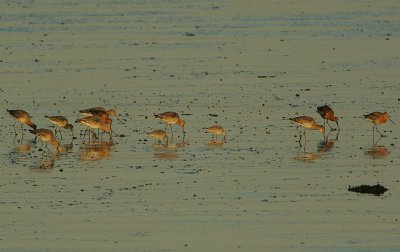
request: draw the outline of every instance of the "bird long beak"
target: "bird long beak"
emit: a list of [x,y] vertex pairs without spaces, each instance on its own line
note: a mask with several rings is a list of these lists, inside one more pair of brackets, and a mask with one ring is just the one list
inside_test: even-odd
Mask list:
[[396,124],[394,121],[389,118],[390,121],[394,124]]
[[118,121],[123,124],[125,124],[125,122],[121,120],[118,116],[115,116]]

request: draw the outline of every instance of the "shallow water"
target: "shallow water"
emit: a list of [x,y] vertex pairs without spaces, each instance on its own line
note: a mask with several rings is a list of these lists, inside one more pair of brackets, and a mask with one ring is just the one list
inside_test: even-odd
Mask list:
[[[0,66],[1,76],[0,103],[3,110],[0,126],[1,184],[0,247],[6,251],[184,251],[398,251],[400,230],[398,221],[399,195],[399,139],[398,124],[386,123],[378,127],[388,137],[372,139],[372,124],[362,119],[362,115],[374,111],[387,111],[395,122],[399,123],[399,3],[395,1],[364,2],[360,1],[333,1],[329,3],[280,1],[199,1],[110,1],[72,2],[38,0],[20,3],[6,1],[0,2]],[[114,107],[125,124],[114,121],[113,128],[118,135],[109,144],[105,135],[103,143],[87,145],[79,134],[84,128],[75,124],[76,140],[72,141],[69,132],[63,131],[64,152],[58,157],[34,141],[28,132],[14,139],[13,120],[4,109],[23,109],[31,113],[34,122],[40,127],[52,126],[43,116],[61,114],[73,121],[80,117],[78,110],[94,106]],[[300,115],[309,115],[322,122],[315,109],[322,104],[331,104],[340,119],[341,132],[331,131],[326,142],[319,132],[307,131],[307,145],[300,147],[297,141],[300,130],[288,118]],[[176,110],[187,123],[185,140],[178,126],[174,128],[174,142],[167,148],[157,145],[144,133],[165,127],[152,114]],[[362,195],[347,191],[348,185],[383,184],[389,191],[380,196]],[[203,129],[216,123],[227,129],[227,142],[214,144]]]

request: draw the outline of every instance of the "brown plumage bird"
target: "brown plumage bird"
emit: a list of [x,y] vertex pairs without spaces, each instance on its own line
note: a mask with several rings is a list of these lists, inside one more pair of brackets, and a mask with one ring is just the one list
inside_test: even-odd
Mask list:
[[180,119],[178,114],[175,112],[171,112],[169,111],[163,113],[153,115],[166,123],[166,127],[165,130],[170,124],[171,133],[172,135],[172,124],[174,124],[178,125],[182,127],[183,135],[185,135],[185,129],[184,131],[185,121],[181,119]]
[[[312,129],[317,130],[324,134],[325,130],[325,127],[322,125],[318,125],[315,120],[311,117],[307,116],[302,116],[298,117],[292,118],[289,119],[295,122],[299,125],[305,128],[303,135],[306,136],[306,129]],[[301,140],[301,133],[300,136],[299,143]]]
[[165,141],[165,142],[168,146],[168,138],[167,133],[163,130],[154,130],[156,131],[149,132],[146,134],[156,139],[161,141],[161,140]]
[[390,118],[390,117],[387,112],[381,113],[383,112],[372,112],[372,113],[364,115],[363,114],[364,119],[368,120],[372,123],[374,124],[373,129],[373,134],[376,128],[376,130],[379,134],[380,132],[381,137],[384,136],[378,129],[377,126],[378,124],[382,124],[388,121],[389,120],[394,124],[395,124]]
[[14,121],[13,127],[15,131],[15,135],[17,135],[17,133],[15,127],[16,122],[20,122],[21,123],[21,128],[22,134],[23,136],[23,126],[22,124],[25,124],[29,126],[34,129],[38,128],[37,127],[31,120],[30,114],[25,111],[21,110],[8,110],[7,108],[8,113],[15,118],[15,123]]
[[[102,120],[101,118],[94,116],[87,116],[89,117],[82,118],[75,121],[77,123],[87,126],[90,132],[90,129],[98,129],[109,134],[111,140],[112,136],[112,131],[111,124],[112,126],[112,121],[109,117],[107,120]],[[90,133],[89,131],[89,135],[90,137]]]
[[117,114],[115,110],[114,109],[106,110],[105,108],[101,107],[92,107],[94,108],[82,109],[84,110],[79,110],[80,113],[87,116],[94,116],[98,113],[104,112],[108,114],[109,115],[116,116]]
[[94,108],[90,108],[78,111],[82,114],[88,116],[95,116],[100,117],[103,119],[105,119],[109,117],[109,116],[113,116],[119,121],[122,123],[125,123],[121,120],[120,120],[117,114],[116,110],[113,109],[107,110],[103,107],[92,107]]
[[60,128],[64,128],[71,131],[72,135],[73,139],[74,138],[73,127],[73,125],[68,123],[68,120],[63,116],[44,116],[49,119],[49,121],[53,123],[56,126],[54,134],[56,135],[57,133],[57,129],[60,134],[62,140],[62,136]]
[[334,113],[333,109],[327,105],[323,105],[325,106],[321,106],[317,107],[317,111],[321,116],[324,120],[324,124],[325,126],[325,121],[329,126],[332,131],[333,129],[333,128],[329,123],[329,121],[334,121],[337,125],[339,131],[340,129],[338,122],[338,117],[335,116]]
[[210,133],[212,133],[212,137],[214,140],[214,136],[216,141],[217,138],[217,135],[223,135],[224,137],[224,141],[226,141],[226,132],[224,128],[219,125],[213,125],[213,126],[206,128],[206,131]]
[[48,129],[42,128],[39,129],[29,130],[30,132],[40,138],[42,142],[46,142],[46,148],[50,151],[47,145],[47,143],[49,143],[53,145],[59,154],[60,144],[56,139],[52,131]]

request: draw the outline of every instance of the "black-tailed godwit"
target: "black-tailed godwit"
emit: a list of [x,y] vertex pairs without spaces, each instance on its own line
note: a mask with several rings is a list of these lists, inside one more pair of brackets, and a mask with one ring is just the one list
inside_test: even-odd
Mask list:
[[7,108],[8,113],[15,118],[15,123],[14,121],[13,127],[15,131],[15,135],[17,135],[17,133],[15,127],[16,122],[20,122],[21,124],[21,128],[22,134],[23,136],[23,128],[22,124],[25,124],[29,126],[34,129],[38,128],[37,127],[31,120],[30,114],[25,111],[21,110],[8,110]]
[[[295,122],[299,125],[305,128],[303,135],[306,136],[306,129],[312,129],[317,130],[324,134],[325,130],[325,127],[322,125],[318,125],[315,120],[311,117],[307,116],[302,116],[298,117],[292,118],[289,119]],[[300,135],[299,144],[301,140],[301,133]]]
[[325,105],[323,106],[317,107],[317,111],[321,116],[324,120],[324,124],[325,126],[325,121],[329,126],[332,131],[333,129],[333,128],[329,123],[329,121],[334,121],[337,125],[339,131],[340,129],[338,122],[338,117],[335,116],[334,113],[333,109],[328,106],[329,105]]
[[149,132],[146,134],[156,139],[161,141],[161,140],[165,141],[166,145],[168,145],[168,137],[166,131],[162,130],[154,130],[156,131]]
[[215,136],[215,140],[217,140],[217,135],[223,135],[224,137],[224,141],[226,141],[226,132],[224,128],[218,125],[213,125],[213,126],[206,128],[206,130],[207,132],[212,133],[212,138],[213,140]]
[[95,116],[103,118],[105,118],[109,116],[113,116],[119,121],[122,123],[124,123],[118,116],[116,110],[113,109],[107,110],[103,107],[92,107],[94,108],[90,108],[78,111],[82,114],[88,116]]
[[47,143],[49,143],[53,145],[57,151],[58,154],[59,152],[60,144],[56,139],[52,131],[48,129],[42,128],[39,129],[29,130],[30,132],[40,138],[42,142],[46,142],[46,148],[49,150]]
[[384,135],[378,130],[377,126],[378,124],[382,124],[388,121],[389,119],[392,123],[396,124],[390,119],[390,117],[387,112],[381,113],[383,112],[373,112],[369,114],[363,115],[364,119],[369,120],[370,122],[374,124],[373,129],[373,135],[375,131],[375,130],[383,137]]
[[112,126],[112,121],[109,117],[107,120],[102,120],[101,118],[94,116],[87,116],[89,117],[82,118],[75,121],[77,123],[87,126],[89,130],[89,138],[90,136],[90,129],[98,129],[109,134],[111,140],[112,136],[112,131],[111,124]]
[[55,125],[56,125],[55,132],[54,134],[56,135],[57,133],[57,129],[60,134],[62,140],[62,136],[60,128],[64,128],[71,131],[72,135],[73,139],[74,138],[73,127],[73,125],[68,123],[68,120],[63,116],[44,116],[47,118]]
[[182,127],[183,135],[185,135],[185,129],[184,131],[185,121],[181,119],[180,119],[178,114],[175,112],[170,112],[170,111],[162,113],[153,115],[166,123],[166,129],[168,125],[170,125],[171,133],[172,135],[172,124],[174,124],[178,125]]

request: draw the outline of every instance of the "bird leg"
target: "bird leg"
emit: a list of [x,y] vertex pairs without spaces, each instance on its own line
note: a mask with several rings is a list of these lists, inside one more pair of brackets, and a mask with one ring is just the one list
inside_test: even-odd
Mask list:
[[21,132],[22,136],[21,139],[22,139],[24,134],[23,133],[23,126],[21,122]]
[[49,150],[47,142],[45,146],[46,148],[50,153],[50,148]]
[[328,119],[326,119],[326,122],[330,128],[331,131],[335,130],[334,129],[329,123]]
[[375,127],[376,130],[380,135],[382,137],[386,136],[384,135],[378,130],[377,125],[376,124]]
[[58,132],[59,132],[61,138],[60,138],[62,141],[62,135],[61,130],[62,129],[58,128]]
[[17,132],[15,127],[16,121],[15,121],[13,125],[15,136],[17,135]]

